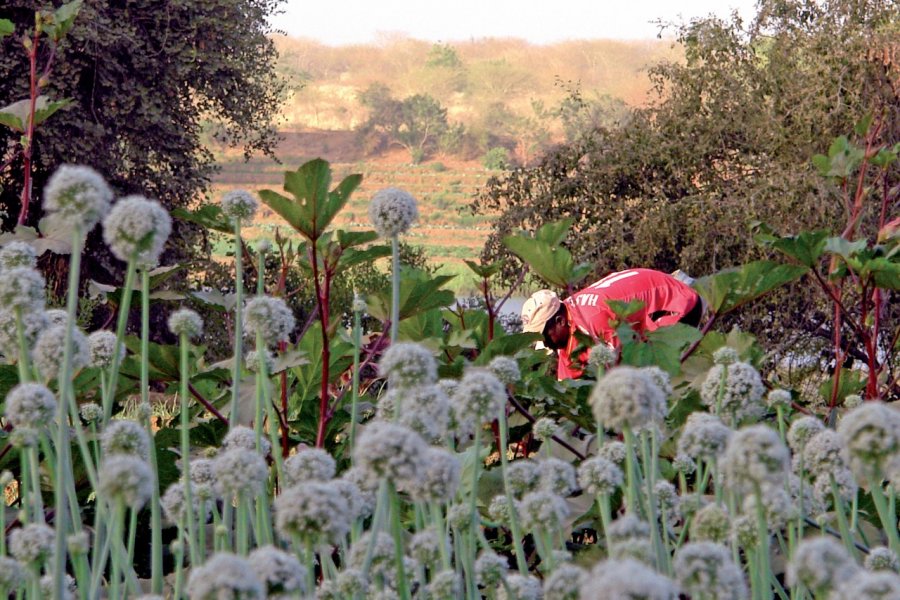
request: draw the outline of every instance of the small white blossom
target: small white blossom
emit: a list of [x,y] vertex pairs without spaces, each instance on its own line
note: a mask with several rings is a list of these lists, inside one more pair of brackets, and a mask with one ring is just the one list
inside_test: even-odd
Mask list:
[[329,481],[334,477],[336,469],[336,463],[333,457],[326,451],[318,448],[305,448],[284,460],[284,485],[289,487],[307,481]]
[[248,301],[243,310],[243,320],[245,335],[254,340],[259,333],[265,345],[274,345],[282,341],[286,341],[295,326],[295,318],[291,310],[281,297],[257,296]]
[[265,597],[265,591],[262,583],[257,576],[248,560],[230,553],[221,552],[212,556],[206,563],[192,568],[187,586],[187,593],[191,600],[220,600],[224,599],[261,600]]
[[815,435],[825,428],[822,422],[817,418],[810,416],[801,416],[793,421],[788,430],[786,438],[789,446],[794,453],[802,453],[808,441]]
[[[161,498],[160,503],[166,517],[173,523],[187,523],[187,506],[185,492],[184,482],[180,479],[169,486]],[[206,502],[202,500],[197,493],[196,486],[191,482],[190,484],[192,512],[195,520],[199,518],[200,522],[205,522],[209,510]],[[203,511],[199,510],[203,505]]]
[[177,336],[185,336],[189,339],[196,339],[202,334],[203,328],[203,320],[197,312],[187,308],[181,308],[170,315],[167,323],[170,331]]
[[595,419],[605,427],[620,432],[627,428],[634,430],[661,423],[668,411],[664,393],[648,374],[633,367],[620,366],[612,369],[595,384],[590,399]]
[[596,456],[583,461],[578,470],[578,479],[582,488],[592,495],[612,495],[623,483],[624,479],[622,471],[616,464],[600,456]]
[[450,556],[450,547],[448,541],[443,534],[438,532],[435,528],[430,527],[417,532],[410,538],[407,549],[410,555],[419,562],[426,565],[436,565],[440,559],[441,555],[441,545],[443,545],[446,556]]
[[[8,361],[17,360],[19,355],[19,345],[16,313],[0,306],[0,352]],[[23,313],[21,317],[24,341],[26,349],[32,348],[41,332],[50,325],[42,304],[40,309]]]
[[133,455],[145,460],[149,460],[150,442],[147,432],[143,426],[133,420],[111,420],[101,435],[101,446],[104,454],[108,455],[117,454]]
[[126,262],[134,260],[142,267],[156,265],[172,230],[171,218],[166,210],[157,202],[138,195],[131,195],[118,200],[103,221],[103,237],[113,254],[120,260]]
[[556,531],[562,526],[570,511],[568,505],[562,497],[549,491],[539,490],[525,495],[518,506],[523,526],[526,530],[537,531]]
[[881,480],[890,460],[900,452],[900,414],[882,402],[871,401],[863,404],[845,414],[838,425],[838,432],[845,442],[851,459],[850,465],[857,477],[863,481],[870,481],[876,484]]
[[257,452],[241,448],[235,448],[221,453],[213,462],[213,470],[215,474],[218,488],[226,498],[230,498],[244,496],[249,498],[254,496],[263,490],[268,476],[268,468],[264,458]]
[[507,356],[497,356],[492,359],[488,365],[488,369],[505,385],[515,385],[521,378],[521,373],[518,364],[515,359]]
[[[497,596],[498,600],[541,600],[543,593],[541,582],[534,576],[515,573],[506,577],[506,586],[500,587]],[[507,594],[506,587],[510,588],[511,596]]]
[[516,497],[520,497],[527,493],[536,489],[539,483],[540,475],[538,465],[535,461],[528,459],[523,459],[510,462],[507,468],[507,477],[511,491]]
[[80,410],[81,417],[85,422],[90,423],[100,420],[103,416],[103,411],[102,407],[95,403],[92,402],[81,405]]
[[542,442],[547,442],[560,432],[560,427],[553,419],[546,417],[542,417],[532,424],[532,430],[535,437]]
[[12,558],[3,555],[0,559],[0,588],[8,590],[15,590],[25,580],[25,571],[21,562]]
[[768,394],[766,398],[766,403],[769,408],[774,409],[780,408],[785,409],[790,407],[792,400],[792,396],[790,391],[782,389],[773,389]]
[[48,213],[54,213],[68,222],[77,223],[84,233],[89,232],[109,210],[113,198],[113,194],[103,177],[90,167],[77,165],[61,165],[50,177],[43,189],[43,210]]
[[765,390],[758,371],[750,363],[737,362],[728,365],[716,364],[710,370],[700,389],[701,401],[713,411],[720,411],[720,416],[729,418],[733,424],[758,418],[765,412],[762,397]]
[[708,462],[717,461],[725,451],[732,432],[719,418],[712,414],[700,412],[695,412],[690,414],[683,428],[678,443],[678,452],[696,460],[701,459]]
[[48,326],[62,326],[68,324],[68,313],[62,309],[49,309],[45,311],[48,322]]
[[598,447],[597,452],[598,456],[605,458],[621,468],[623,467],[626,457],[626,448],[625,444],[619,441],[605,441]]
[[275,512],[275,524],[277,529],[285,539],[291,540],[296,536],[303,540],[309,540],[320,542],[337,543],[349,532],[351,521],[350,509],[346,499],[336,487],[326,482],[308,481],[285,490],[274,500]]
[[865,559],[865,568],[871,571],[890,571],[895,573],[900,571],[900,560],[896,554],[889,548],[884,546],[872,547]]
[[[52,598],[56,599],[56,594],[54,593],[55,585],[54,578],[52,572],[42,576],[39,581],[40,591],[43,597]],[[74,600],[77,589],[76,580],[71,576],[65,573],[64,577],[63,594],[58,600]]]
[[763,425],[757,425],[740,429],[731,436],[722,461],[728,485],[732,486],[736,489],[753,491],[756,486],[762,486],[767,483],[776,486],[784,486],[788,473],[790,461],[789,451],[775,430]]
[[747,596],[747,588],[742,571],[733,561],[730,550],[723,545],[710,542],[692,542],[681,547],[675,555],[674,572],[683,592],[695,598],[702,598],[706,600],[744,600]]
[[431,581],[426,587],[426,591],[429,599],[436,600],[455,600],[461,596],[462,588],[462,582],[460,576],[453,570],[438,571],[432,578]]
[[387,379],[390,386],[405,388],[432,384],[437,381],[437,363],[431,351],[420,344],[408,342],[399,342],[391,345],[383,354],[378,364],[379,373]]
[[579,600],[579,595],[580,589],[584,581],[587,577],[587,572],[583,569],[577,566],[569,564],[563,564],[556,567],[550,575],[544,580],[543,589],[544,600]]
[[623,560],[607,560],[598,564],[584,580],[581,590],[580,600],[678,600],[678,588],[673,581],[635,560],[625,559]]
[[578,489],[575,468],[569,463],[563,460],[552,457],[538,460],[539,485],[543,489],[564,497],[568,496]]
[[629,558],[645,562],[649,562],[652,555],[652,546],[649,525],[632,514],[628,514],[615,520],[610,524],[608,533],[610,540],[609,554],[611,558],[621,559]]
[[710,503],[696,511],[690,526],[690,538],[694,541],[707,541],[721,543],[727,540],[729,536],[730,528],[729,516],[725,507],[715,503]]
[[0,248],[0,272],[22,267],[33,269],[37,266],[37,256],[35,250],[31,244],[23,241],[11,241]]
[[[94,367],[103,368],[107,368],[112,364],[116,354],[117,342],[116,333],[105,330],[99,330],[91,333],[88,337],[90,356],[90,365]],[[118,344],[118,359],[120,360],[124,358],[126,351],[124,344]]]
[[98,494],[103,497],[116,502],[121,501],[128,507],[134,510],[140,509],[152,495],[153,475],[149,465],[142,459],[132,455],[107,455],[99,467],[99,483]]
[[470,368],[465,373],[454,393],[453,400],[464,414],[473,415],[480,423],[497,417],[504,408],[507,400],[506,388],[495,375],[486,369]]
[[415,198],[410,193],[397,188],[389,187],[378,191],[374,194],[368,208],[369,219],[379,236],[388,238],[405,233],[419,216]]
[[897,574],[885,571],[870,572],[866,571],[858,571],[851,579],[845,582],[838,582],[838,587],[828,599],[833,600],[842,600],[846,599],[861,600],[892,600],[900,598],[900,578]]
[[815,476],[822,475],[827,476],[834,471],[847,469],[850,463],[848,453],[843,439],[836,431],[829,429],[822,429],[808,440],[803,451],[804,462],[807,470]]
[[475,573],[477,584],[487,589],[492,589],[506,578],[508,569],[508,564],[505,558],[493,552],[487,551],[483,551],[476,560],[475,565]]
[[713,353],[713,360],[715,365],[731,365],[739,360],[739,356],[736,349],[726,346],[722,346]]
[[44,277],[36,269],[25,267],[19,267],[5,270],[0,278],[0,306],[14,314],[17,310],[25,313],[43,310],[46,297]]
[[58,403],[52,392],[42,384],[36,383],[21,383],[12,388],[6,396],[4,413],[7,419],[15,426],[21,426],[38,429],[42,428],[53,422]]
[[228,217],[234,220],[239,219],[246,221],[251,221],[256,212],[258,207],[258,202],[249,191],[241,189],[231,190],[222,195],[220,202],[223,213]]
[[803,584],[816,597],[826,598],[829,592],[836,588],[838,584],[848,580],[856,574],[858,568],[842,545],[828,536],[819,537],[804,539],[798,545],[792,557],[787,572],[787,580],[789,585]]
[[446,450],[435,447],[429,447],[425,453],[419,472],[419,478],[411,481],[406,484],[404,489],[416,500],[428,502],[442,502],[454,497],[459,486],[461,474],[461,465],[457,456]]
[[230,429],[223,439],[222,444],[223,451],[231,450],[236,448],[240,448],[251,451],[257,451],[257,440],[259,443],[259,451],[263,456],[268,455],[271,450],[271,442],[264,436],[259,436],[259,440],[254,430],[246,426],[236,425]]
[[[43,330],[38,337],[32,351],[32,356],[34,363],[44,380],[53,380],[58,377],[63,366],[64,352],[67,326],[54,326]],[[90,363],[90,347],[87,339],[79,329],[72,327],[71,336],[71,354],[70,358],[72,373],[77,373]]]
[[255,549],[248,555],[247,560],[270,598],[288,598],[304,594],[306,590],[305,578],[306,574],[306,567],[302,565],[296,557],[273,546],[262,546]]
[[41,523],[31,523],[13,530],[9,536],[9,550],[13,557],[25,564],[42,561],[50,556],[53,552],[55,540],[55,531],[50,527]]
[[617,353],[616,349],[604,343],[600,343],[590,348],[587,363],[588,368],[595,372],[601,367],[605,369],[614,364],[617,358]]
[[401,425],[384,422],[374,422],[362,431],[354,450],[354,464],[366,471],[368,480],[374,483],[383,478],[391,480],[400,488],[413,485],[420,478],[424,465],[424,459],[428,447],[419,434]]

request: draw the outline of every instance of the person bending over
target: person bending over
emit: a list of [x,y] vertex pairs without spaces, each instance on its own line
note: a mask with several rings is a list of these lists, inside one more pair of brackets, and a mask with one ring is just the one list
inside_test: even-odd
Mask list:
[[637,268],[613,273],[574,294],[562,302],[552,290],[540,290],[527,299],[521,311],[524,332],[542,333],[545,346],[559,352],[557,375],[559,380],[580,377],[587,359],[587,352],[579,342],[578,337],[587,337],[592,344],[601,341],[611,345],[618,345],[614,326],[619,318],[609,306],[608,301],[630,302],[639,300],[642,305],[625,319],[637,333],[641,333],[677,323],[698,326],[703,314],[703,303],[697,292],[674,276],[650,269]]

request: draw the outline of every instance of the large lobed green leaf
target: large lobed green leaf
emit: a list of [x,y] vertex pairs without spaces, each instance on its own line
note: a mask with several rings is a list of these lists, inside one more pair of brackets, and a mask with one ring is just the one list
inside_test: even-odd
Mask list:
[[707,302],[710,310],[717,314],[727,313],[776,289],[801,277],[810,270],[807,266],[784,264],[762,259],[697,279],[694,286]]

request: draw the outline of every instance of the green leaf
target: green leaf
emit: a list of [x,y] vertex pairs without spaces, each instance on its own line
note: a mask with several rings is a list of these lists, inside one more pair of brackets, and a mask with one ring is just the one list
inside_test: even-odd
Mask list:
[[363,176],[359,174],[348,175],[332,192],[327,191],[332,177],[329,163],[321,159],[315,159],[302,165],[295,171],[287,171],[284,175],[284,190],[292,194],[293,200],[270,190],[261,190],[259,193],[262,200],[281,216],[295,229],[312,242],[316,242],[361,182]]
[[[449,290],[442,289],[444,285],[455,277],[450,275],[439,275],[432,278],[426,273],[413,269],[404,268],[401,274],[400,291],[400,317],[401,321],[414,315],[436,308],[443,308],[452,304],[455,299],[455,294]],[[369,297],[368,302],[369,311],[372,316],[382,321],[390,320],[391,306],[391,292],[388,288],[379,291]]]
[[852,242],[841,236],[829,237],[825,242],[824,247],[824,251],[841,256],[844,260],[849,260],[857,254],[867,248],[867,240],[863,239],[857,240]]
[[900,291],[900,263],[888,259],[883,257],[878,257],[865,262],[865,269],[872,275],[876,286],[882,289],[887,289]]
[[[317,398],[320,392],[322,377],[323,353],[321,323],[316,321],[306,332],[296,345],[296,350],[308,359],[303,364],[293,367],[290,371],[297,381],[291,398],[289,419],[297,418],[301,405],[308,399]],[[352,363],[352,345],[339,337],[330,339],[329,382],[336,380]]]
[[59,110],[71,104],[73,100],[67,99],[63,100],[48,102],[42,107],[36,107],[34,119],[34,124],[35,126],[39,125],[45,121]]
[[701,334],[696,328],[681,323],[644,333],[646,341],[642,341],[634,334],[625,339],[620,338],[622,345],[621,356],[622,363],[634,366],[658,366],[673,376],[678,375],[681,369],[680,357],[682,352],[692,343],[699,339]]
[[207,229],[233,235],[234,231],[234,227],[224,214],[220,206],[216,204],[204,204],[194,211],[189,211],[178,206],[171,211],[172,216],[181,220],[193,223],[201,226]]
[[499,261],[485,265],[482,265],[470,260],[464,260],[465,264],[477,275],[483,279],[489,278],[499,272],[505,261]]
[[533,269],[535,273],[550,285],[565,288],[576,285],[592,271],[592,266],[583,264],[576,266],[570,252],[560,245],[573,221],[571,218],[562,221],[546,224],[539,229],[533,237],[526,232],[521,232],[506,237],[502,240],[504,245]]
[[802,232],[798,235],[779,238],[770,245],[787,256],[808,267],[814,267],[824,251],[827,239],[829,234],[824,230],[809,232]]
[[518,333],[496,337],[488,343],[476,359],[475,364],[481,365],[485,365],[496,356],[512,356],[521,350],[525,350],[534,346],[536,342],[541,341],[542,337],[539,333]]
[[[838,400],[842,400],[848,395],[857,394],[865,388],[866,384],[865,376],[862,372],[855,370],[851,370],[842,368],[840,373],[837,396]],[[821,398],[827,403],[831,400],[834,383],[834,379],[833,375],[820,385],[818,390]]]
[[869,113],[864,116],[856,123],[854,127],[854,131],[857,135],[862,136],[866,135],[873,121],[873,113]]
[[349,248],[342,253],[334,273],[338,274],[356,265],[372,262],[380,258],[390,256],[392,251],[390,246],[374,246],[361,250],[353,248]]
[[0,19],[0,39],[13,34],[15,30],[14,24],[11,20],[5,19]]
[[52,38],[56,41],[61,40],[71,29],[82,5],[82,0],[74,0],[60,6],[54,13],[54,27],[52,33]]
[[719,315],[729,312],[767,293],[799,278],[809,271],[806,266],[783,264],[766,260],[749,263],[738,267],[727,269],[711,275],[703,277],[695,281],[694,286],[707,302],[710,310]]
[[559,246],[564,240],[569,230],[574,223],[575,219],[570,217],[556,222],[547,223],[539,228],[535,234],[535,238],[544,242],[552,246]]
[[0,364],[0,398],[5,398],[10,389],[19,383],[18,368],[14,365]]
[[642,308],[645,304],[642,300],[637,299],[628,301],[612,300],[607,300],[606,303],[617,317],[620,321],[624,321],[630,316]]

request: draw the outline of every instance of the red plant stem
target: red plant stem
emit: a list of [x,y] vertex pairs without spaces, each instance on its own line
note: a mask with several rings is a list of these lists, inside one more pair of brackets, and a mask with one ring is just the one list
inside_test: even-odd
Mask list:
[[31,175],[32,153],[36,104],[38,93],[37,58],[39,38],[40,32],[36,26],[31,47],[28,52],[30,67],[30,108],[25,131],[23,149],[23,166],[24,174],[20,213],[17,220],[18,225],[24,225],[27,218],[31,196],[32,179]]
[[315,292],[322,332],[322,367],[319,410],[319,420],[315,444],[318,449],[324,447],[325,430],[329,416],[328,411],[328,386],[330,355],[328,332],[328,307],[329,277],[326,269],[324,288],[320,279],[316,241],[310,240],[310,257],[313,273]]
[[485,304],[488,315],[488,342],[492,341],[494,337],[494,309],[492,305],[492,301],[488,283],[488,279],[485,276],[482,280],[482,288],[485,300]]
[[189,383],[189,389],[191,393],[210,413],[227,426],[229,424],[228,419],[223,416],[214,405],[211,404],[193,385]]
[[[513,395],[508,393],[507,398],[510,404],[529,421],[533,424],[537,420]],[[578,458],[583,460],[587,457],[558,436],[554,435],[552,439],[568,450]]]
[[690,345],[680,357],[680,362],[683,363],[699,346],[705,336],[712,327],[718,317],[718,313],[712,313],[712,315],[703,326],[700,332],[701,334],[699,338]]
[[841,346],[841,323],[840,290],[838,289],[834,294],[835,302],[833,306],[834,313],[833,320],[833,342],[835,363],[831,394],[829,402],[829,407],[832,412],[836,406],[842,367],[845,356],[842,351]]

